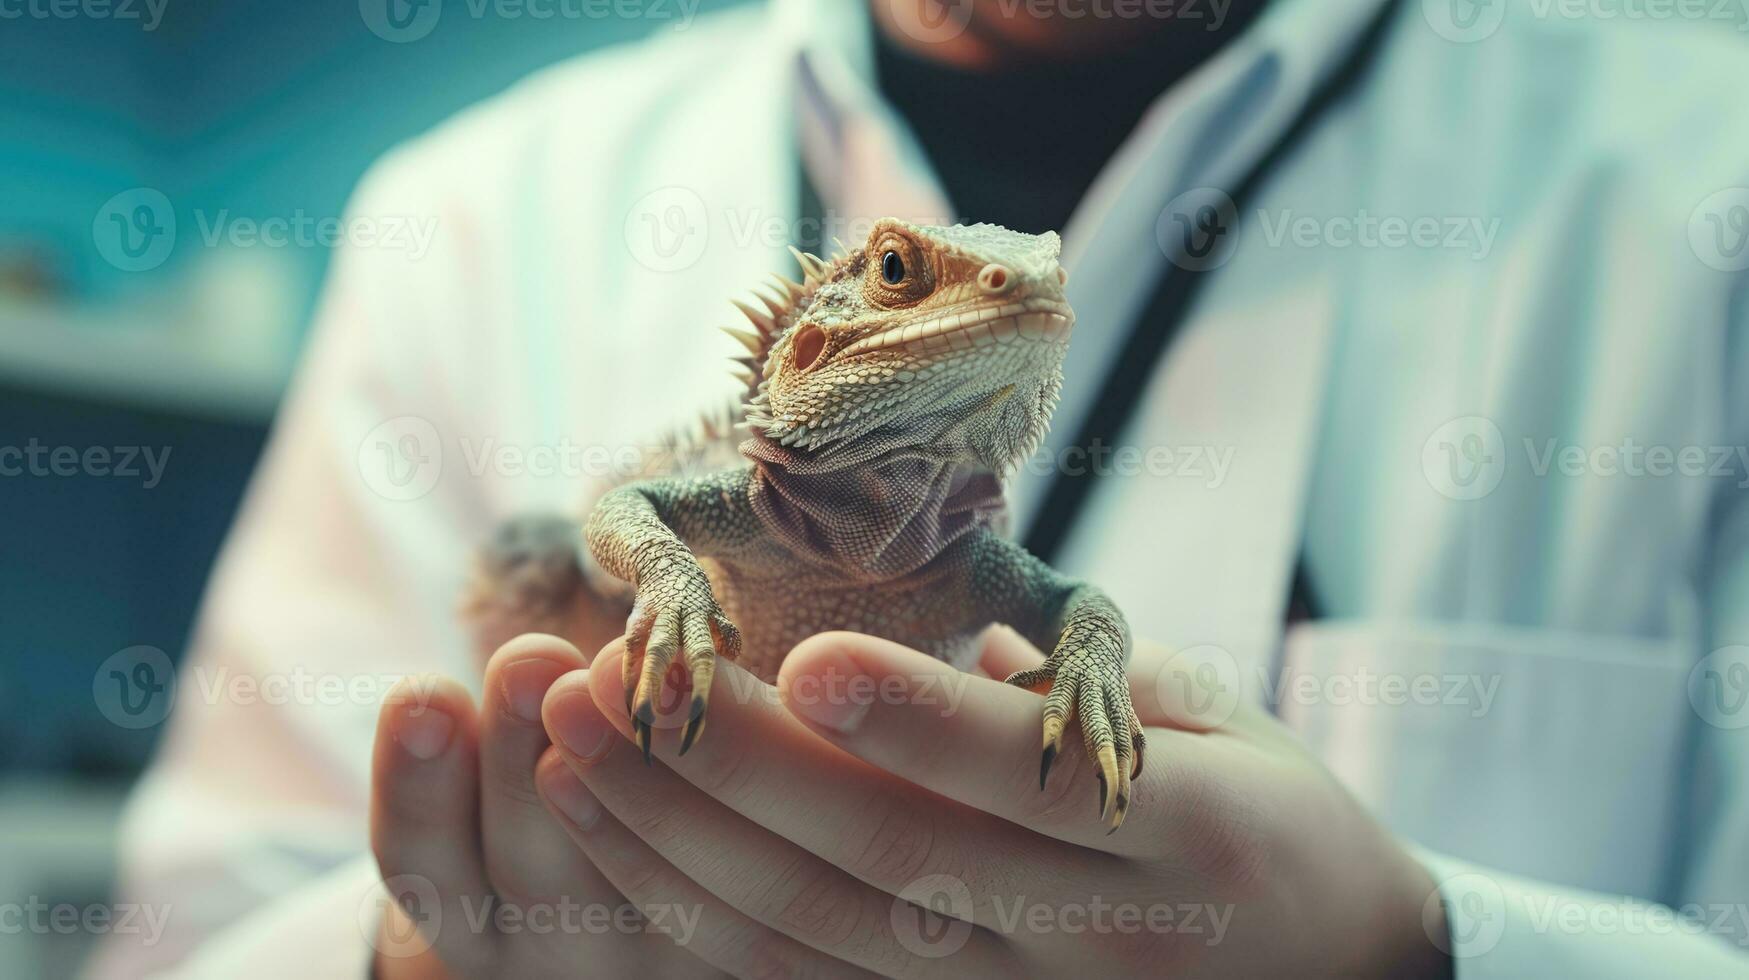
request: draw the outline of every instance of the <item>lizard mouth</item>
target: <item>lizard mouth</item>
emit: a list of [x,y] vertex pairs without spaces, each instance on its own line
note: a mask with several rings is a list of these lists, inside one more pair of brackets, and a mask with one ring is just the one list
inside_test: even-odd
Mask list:
[[842,356],[851,356],[877,350],[904,348],[921,354],[970,349],[1021,340],[1047,342],[1065,340],[1073,325],[1075,316],[1067,305],[1059,301],[1035,300],[987,305],[898,324],[855,341],[843,350]]

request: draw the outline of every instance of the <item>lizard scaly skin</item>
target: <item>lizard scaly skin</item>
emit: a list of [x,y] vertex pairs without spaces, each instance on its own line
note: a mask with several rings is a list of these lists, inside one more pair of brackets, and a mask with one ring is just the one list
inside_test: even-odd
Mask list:
[[[824,630],[852,630],[889,638],[965,668],[971,666],[977,634],[991,622],[1005,622],[1050,653],[1043,666],[1007,678],[1010,683],[1044,690],[1042,787],[1073,716],[1101,773],[1101,817],[1115,831],[1125,813],[1144,742],[1125,676],[1131,637],[1122,614],[1100,590],[1062,575],[1003,536],[1002,480],[1040,444],[1055,404],[1074,315],[1064,300],[1056,234],[1029,235],[986,224],[932,228],[884,218],[864,243],[829,262],[797,252],[804,280],[778,279],[760,307],[739,303],[753,329],[731,331],[749,350],[741,365],[749,388],[740,423],[748,432],[738,466],[638,481],[606,492],[589,513],[584,535],[597,568],[633,585],[624,678],[635,729],[647,758],[670,667],[679,663],[693,692],[680,717],[683,753],[700,736],[717,653],[769,681],[797,642]],[[488,557],[473,607],[559,608],[582,577],[574,574],[575,524],[554,520],[544,523],[554,553],[528,566],[528,525]],[[530,589],[530,581],[546,581],[551,594],[496,602],[492,590]],[[529,576],[528,568],[562,568],[566,573]]]

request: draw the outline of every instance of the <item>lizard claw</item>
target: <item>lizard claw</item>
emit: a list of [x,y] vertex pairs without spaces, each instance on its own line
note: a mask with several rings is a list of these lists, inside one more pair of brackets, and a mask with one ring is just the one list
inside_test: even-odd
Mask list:
[[698,689],[695,682],[694,693],[690,716],[683,734],[678,754],[683,757],[693,745],[704,729],[705,721],[704,711],[708,700],[707,696],[696,693]]
[[1049,772],[1059,752],[1059,746],[1047,736],[1043,750],[1039,775],[1039,783],[1041,791],[1045,788],[1047,783]]
[[640,717],[634,716],[632,720],[634,735],[639,746],[646,766],[651,764],[652,729],[650,722]]

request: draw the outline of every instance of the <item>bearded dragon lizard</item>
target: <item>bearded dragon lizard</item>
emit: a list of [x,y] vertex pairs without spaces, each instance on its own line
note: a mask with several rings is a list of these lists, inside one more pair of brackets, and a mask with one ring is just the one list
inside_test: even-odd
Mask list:
[[1145,743],[1125,674],[1131,639],[1123,615],[1100,589],[1062,575],[1003,536],[1003,481],[1040,445],[1056,403],[1074,315],[1064,298],[1057,234],[1029,235],[986,224],[931,227],[883,218],[863,244],[828,261],[792,249],[804,275],[800,283],[778,275],[757,306],[737,302],[751,328],[724,328],[747,348],[738,370],[747,387],[737,426],[747,431],[738,462],[718,469],[703,464],[735,444],[726,419],[705,424],[704,438],[671,455],[671,474],[615,487],[599,499],[586,520],[587,557],[580,554],[575,520],[520,521],[483,555],[470,607],[476,612],[515,610],[529,626],[563,607],[601,571],[633,585],[623,673],[635,733],[647,761],[669,668],[691,682],[680,752],[700,738],[717,655],[732,659],[768,682],[800,639],[837,628],[883,636],[964,668],[974,656],[977,634],[991,622],[1005,622],[1050,654],[1042,666],[1006,678],[1012,684],[1045,691],[1040,785],[1043,789],[1072,717],[1078,719],[1089,757],[1098,764],[1101,818],[1112,832],[1122,823]]

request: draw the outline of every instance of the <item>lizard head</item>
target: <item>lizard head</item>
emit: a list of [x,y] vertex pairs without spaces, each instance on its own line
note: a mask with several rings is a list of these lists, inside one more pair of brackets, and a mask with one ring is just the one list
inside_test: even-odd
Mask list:
[[920,446],[961,455],[966,461],[1004,474],[1035,448],[1047,429],[1060,384],[1062,363],[1074,318],[1062,292],[1066,277],[1058,263],[1060,240],[1056,234],[1030,235],[987,224],[933,227],[884,218],[875,224],[865,242],[829,263],[798,252],[807,280],[800,285],[781,281],[785,302],[768,302],[769,318],[746,307],[760,333],[748,363],[753,372],[746,422],[755,433],[810,454]]

